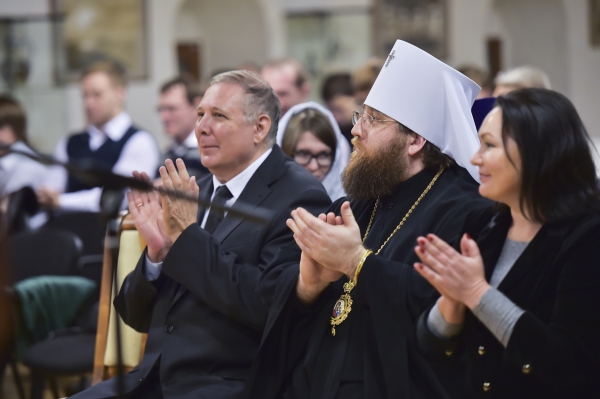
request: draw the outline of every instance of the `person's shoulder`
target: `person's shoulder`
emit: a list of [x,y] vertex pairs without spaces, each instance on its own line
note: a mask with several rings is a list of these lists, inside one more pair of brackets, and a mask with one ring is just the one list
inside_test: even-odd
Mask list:
[[69,142],[73,140],[78,140],[89,137],[89,134],[86,129],[81,131],[79,131],[70,133],[63,137],[65,141]]
[[440,206],[442,203],[451,204],[453,208],[460,209],[462,212],[485,208],[489,208],[494,202],[482,197],[479,193],[479,185],[464,168],[454,165],[446,170],[440,177],[438,183],[437,181],[434,186],[437,198],[437,202]]

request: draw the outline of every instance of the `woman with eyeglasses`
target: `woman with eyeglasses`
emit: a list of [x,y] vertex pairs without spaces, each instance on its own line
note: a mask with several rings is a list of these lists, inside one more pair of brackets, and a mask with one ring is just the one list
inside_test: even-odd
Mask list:
[[348,163],[350,152],[350,147],[347,141],[340,132],[338,125],[330,111],[315,102],[309,102],[295,105],[284,115],[279,124],[278,131],[278,140],[284,152],[303,166],[322,183],[333,201],[345,195],[342,185],[340,175]]
[[415,250],[421,261],[414,267],[442,295],[435,305],[424,313],[418,322],[418,340],[421,351],[431,357],[448,360],[459,358],[465,349],[469,358],[468,380],[474,397],[507,398],[600,398],[600,206],[599,193],[589,137],[574,107],[566,97],[556,92],[542,89],[522,89],[498,98],[496,106],[488,115],[479,131],[481,146],[470,162],[479,167],[481,195],[497,202],[496,206],[484,212],[475,212],[467,217],[462,238],[455,249],[434,235],[418,238]]

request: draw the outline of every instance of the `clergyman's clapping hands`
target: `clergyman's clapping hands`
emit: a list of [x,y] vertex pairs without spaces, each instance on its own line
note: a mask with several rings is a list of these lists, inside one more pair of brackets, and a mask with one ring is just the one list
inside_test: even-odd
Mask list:
[[[343,273],[331,270],[324,267],[309,256],[303,251],[301,256],[299,280],[297,286],[297,295],[302,302],[309,304],[313,302],[330,283],[336,281],[343,276]],[[338,215],[337,219],[334,213],[320,214],[319,219],[333,226],[342,224],[342,219]]]
[[309,256],[328,269],[346,274],[349,278],[353,278],[358,264],[366,250],[362,244],[359,227],[356,222],[348,201],[341,205],[341,223],[333,225],[323,220],[314,216],[301,207],[292,212],[292,219],[287,219],[287,224],[294,233],[294,239],[305,254]]

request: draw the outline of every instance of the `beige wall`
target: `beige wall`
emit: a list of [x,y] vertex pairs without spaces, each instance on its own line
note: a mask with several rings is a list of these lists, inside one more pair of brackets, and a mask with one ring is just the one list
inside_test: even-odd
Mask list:
[[600,48],[592,48],[589,43],[588,30],[587,0],[449,0],[450,30],[449,35],[451,55],[448,62],[453,65],[469,62],[482,66],[486,65],[486,54],[485,41],[488,36],[498,36],[503,38],[505,69],[528,63],[548,71],[554,88],[562,92],[572,100],[580,114],[590,134],[600,142]]
[[[31,71],[27,86],[19,88],[15,94],[26,105],[29,115],[29,134],[33,143],[42,151],[51,152],[59,139],[66,133],[81,130],[84,126],[84,117],[78,85],[73,83],[63,87],[55,87],[52,76],[52,45],[49,24],[28,24],[25,30],[30,39],[32,50]],[[283,55],[285,51],[285,29],[281,6],[277,0],[260,0],[244,1],[243,12],[235,14],[235,18],[228,18],[227,7],[219,0],[187,0],[187,7],[194,9],[193,2],[208,4],[212,9],[198,17],[199,25],[206,25],[205,29],[213,32],[219,41],[212,45],[205,69],[210,70],[248,59],[257,54],[255,61],[264,62],[265,58]],[[132,81],[129,86],[126,108],[138,125],[151,132],[163,146],[166,142],[156,110],[158,89],[160,84],[177,73],[175,46],[178,36],[178,23],[180,19],[185,0],[147,0],[148,38],[148,80]],[[0,14],[21,10],[16,5],[9,8],[0,3]],[[236,26],[247,24],[243,35],[236,34]],[[252,14],[256,23],[249,24],[243,13]],[[222,31],[214,32],[216,23],[223,27]],[[228,8],[235,8],[234,0],[229,0]],[[213,15],[223,15],[223,20],[215,19]],[[231,44],[223,51],[221,46],[225,43]],[[248,46],[246,40],[249,36],[252,42]],[[204,26],[198,26],[200,32]]]
[[[507,69],[527,62],[547,70],[555,87],[570,97],[575,104],[591,134],[600,140],[600,49],[590,48],[588,36],[587,0],[449,0],[449,57],[446,61],[454,66],[468,62],[483,66],[487,64],[485,43],[488,36],[500,36],[505,44],[503,58]],[[162,130],[156,112],[157,89],[161,83],[176,73],[175,45],[178,39],[191,35],[205,41],[207,50],[203,70],[209,71],[249,59],[260,62],[268,58],[287,54],[285,10],[293,11],[309,3],[299,0],[147,0],[149,78],[143,81],[131,82],[127,108],[137,123],[151,132],[163,143]],[[51,151],[59,138],[67,132],[81,129],[84,123],[78,86],[73,84],[63,87],[54,87],[52,79],[52,51],[49,24],[28,24],[26,31],[30,40],[32,68],[27,86],[18,90],[16,94],[27,106],[30,117],[30,134],[35,144],[45,151]],[[312,6],[343,7],[369,7],[370,0],[325,0],[311,2]],[[359,32],[351,17],[335,28],[341,32]],[[0,14],[17,10],[19,1],[0,1]],[[369,55],[369,40],[362,41],[353,38],[352,42],[357,44],[356,53]],[[226,12],[233,8],[238,12]]]

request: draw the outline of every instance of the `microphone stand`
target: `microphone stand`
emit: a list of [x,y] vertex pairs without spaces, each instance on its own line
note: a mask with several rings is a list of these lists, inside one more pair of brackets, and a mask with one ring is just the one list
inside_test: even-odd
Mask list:
[[[256,223],[266,223],[269,217],[270,212],[262,208],[252,208],[236,200],[235,208],[213,204],[201,198],[178,191],[167,189],[163,187],[155,187],[149,182],[115,174],[109,171],[92,167],[85,168],[58,161],[51,157],[35,153],[12,149],[9,145],[0,143],[0,157],[11,153],[21,155],[43,164],[51,166],[57,165],[63,167],[71,174],[82,181],[92,186],[102,186],[103,190],[100,203],[101,216],[107,232],[107,238],[105,242],[111,256],[111,266],[113,278],[112,284],[115,289],[118,287],[117,276],[118,255],[120,242],[118,233],[119,227],[119,211],[124,198],[124,189],[129,188],[144,192],[157,191],[162,194],[196,203],[207,209],[212,206],[218,210],[225,211],[233,217],[243,218]],[[117,398],[124,398],[124,370],[122,356],[122,349],[120,317],[117,317],[117,322],[115,327],[117,339],[116,344],[117,369],[116,384]]]
[[82,181],[92,186],[96,186],[103,187],[104,190],[120,191],[128,188],[144,192],[155,191],[175,198],[197,203],[200,206],[207,208],[212,207],[217,210],[225,212],[234,217],[241,218],[259,224],[266,223],[269,219],[271,212],[263,208],[259,208],[251,207],[237,200],[233,207],[223,205],[213,204],[205,199],[184,193],[180,191],[167,189],[163,187],[155,187],[149,182],[119,175],[109,171],[91,166],[85,168],[68,163],[58,161],[51,157],[39,154],[34,154],[24,151],[12,149],[9,145],[0,143],[0,157],[4,156],[11,153],[25,156],[33,160],[48,166],[60,166],[64,168],[71,174]]

